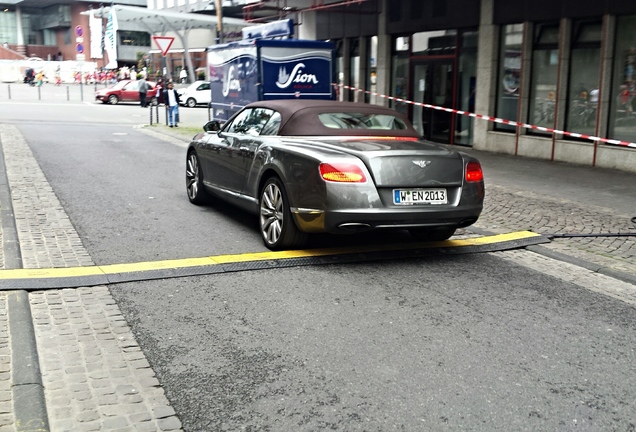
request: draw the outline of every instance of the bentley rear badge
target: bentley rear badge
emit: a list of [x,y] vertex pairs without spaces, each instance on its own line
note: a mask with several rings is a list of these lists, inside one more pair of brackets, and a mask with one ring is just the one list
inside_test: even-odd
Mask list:
[[420,167],[420,168],[424,168],[425,167],[431,163],[431,161],[423,160],[413,160],[412,162],[416,165]]

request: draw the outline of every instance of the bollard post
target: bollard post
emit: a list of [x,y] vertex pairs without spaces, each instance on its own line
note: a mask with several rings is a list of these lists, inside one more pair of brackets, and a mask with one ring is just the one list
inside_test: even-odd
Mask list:
[[67,100],[68,101],[70,101],[70,95],[69,86],[66,86]]
[[153,124],[153,112],[152,107],[153,109],[152,103],[149,108],[150,123],[149,121],[150,126],[154,125]]
[[81,79],[80,82],[80,100],[82,101],[84,100],[83,95],[83,83]]
[[41,100],[41,86],[36,87],[38,88],[38,100]]
[[7,85],[8,89],[8,98],[10,101],[11,97],[11,88],[10,84]]
[[211,121],[212,120],[211,115],[211,104],[209,104],[208,107],[208,121]]

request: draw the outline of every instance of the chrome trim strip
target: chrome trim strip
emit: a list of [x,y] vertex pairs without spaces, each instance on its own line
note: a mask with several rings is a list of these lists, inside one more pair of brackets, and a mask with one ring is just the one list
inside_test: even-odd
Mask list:
[[303,208],[290,208],[291,212],[297,214],[312,214],[310,215],[324,214],[324,210],[317,209]]

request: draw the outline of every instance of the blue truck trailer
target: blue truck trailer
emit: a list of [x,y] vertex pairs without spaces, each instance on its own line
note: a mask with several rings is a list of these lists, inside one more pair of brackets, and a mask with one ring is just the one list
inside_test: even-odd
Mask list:
[[214,119],[224,121],[244,106],[257,100],[286,99],[335,99],[335,93],[333,86],[334,45],[330,42],[312,41],[292,39],[277,40],[273,39],[253,39],[212,46],[207,49],[208,69],[211,91],[211,107]]

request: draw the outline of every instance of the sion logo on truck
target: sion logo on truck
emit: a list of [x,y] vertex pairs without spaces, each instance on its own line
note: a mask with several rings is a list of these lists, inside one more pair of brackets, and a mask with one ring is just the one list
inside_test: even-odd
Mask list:
[[276,86],[282,89],[286,88],[293,84],[318,84],[318,80],[315,74],[308,74],[304,73],[303,68],[305,68],[305,63],[297,63],[294,67],[290,75],[287,73],[287,69],[284,66],[279,68],[278,81],[276,82]]
[[233,64],[229,69],[227,75],[227,79],[223,88],[222,94],[226,98],[232,90],[236,91],[240,91],[241,87],[240,80],[235,77],[235,68]]

